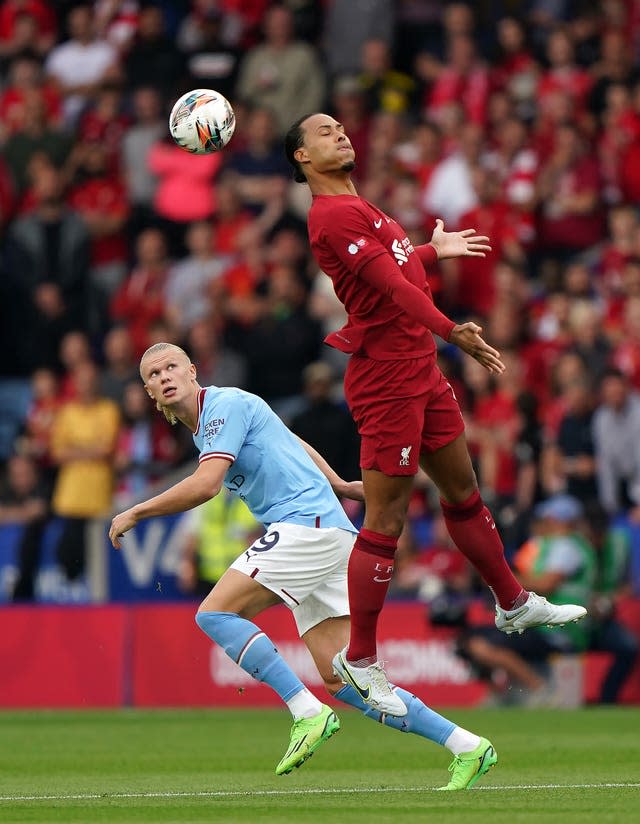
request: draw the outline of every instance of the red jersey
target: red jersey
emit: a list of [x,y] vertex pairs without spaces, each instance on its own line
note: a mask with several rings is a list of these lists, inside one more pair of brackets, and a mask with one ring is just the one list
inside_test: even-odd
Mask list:
[[429,329],[405,311],[391,297],[369,283],[363,270],[366,264],[383,255],[391,277],[401,276],[427,296],[432,303],[432,295],[421,260],[402,227],[369,202],[355,195],[315,195],[308,216],[308,230],[312,252],[321,269],[331,278],[336,294],[348,313],[348,323],[340,330],[329,335],[324,342],[348,354],[360,354],[379,361],[435,356],[435,342]]

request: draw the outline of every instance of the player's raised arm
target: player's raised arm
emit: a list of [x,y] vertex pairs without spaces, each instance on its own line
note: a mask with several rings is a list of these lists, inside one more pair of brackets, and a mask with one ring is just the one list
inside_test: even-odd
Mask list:
[[138,522],[147,518],[183,512],[201,504],[218,494],[222,486],[222,482],[229,467],[229,461],[222,458],[213,458],[199,464],[194,473],[157,496],[136,505],[114,517],[109,532],[109,537],[114,547],[119,549],[121,536],[135,526]]
[[325,476],[329,482],[334,492],[338,496],[364,502],[364,493],[362,481],[355,481],[349,482],[342,479],[321,455],[310,445],[298,436],[296,436],[298,440],[316,465]]
[[449,334],[456,324],[435,307],[431,299],[419,288],[406,279],[399,268],[392,263],[387,255],[379,255],[363,265],[358,273],[359,277],[380,292],[386,295],[412,318],[445,340],[449,340]]

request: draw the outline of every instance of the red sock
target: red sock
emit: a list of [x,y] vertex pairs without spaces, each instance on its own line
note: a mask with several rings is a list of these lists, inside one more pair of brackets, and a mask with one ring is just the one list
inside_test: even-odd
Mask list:
[[375,660],[377,656],[376,635],[378,616],[382,608],[394,568],[393,561],[398,539],[362,528],[357,538],[350,556],[348,568],[348,588],[351,619],[350,639],[346,659],[353,662],[368,658]]
[[497,601],[502,608],[509,610],[515,608],[522,599],[523,589],[513,574],[504,556],[504,547],[490,512],[484,504],[477,489],[467,500],[460,504],[454,505],[441,500],[441,506],[449,534],[456,545],[475,567],[493,592]]

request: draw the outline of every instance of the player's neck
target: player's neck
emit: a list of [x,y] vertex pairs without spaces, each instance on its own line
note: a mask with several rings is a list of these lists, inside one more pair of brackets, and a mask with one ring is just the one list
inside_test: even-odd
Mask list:
[[181,403],[177,404],[172,410],[179,421],[189,428],[192,433],[196,431],[198,427],[199,409],[198,399],[201,388],[199,384],[195,383],[193,393]]
[[350,195],[357,196],[357,191],[353,182],[348,174],[340,173],[333,174],[329,173],[325,173],[320,177],[310,179],[308,182],[312,195]]

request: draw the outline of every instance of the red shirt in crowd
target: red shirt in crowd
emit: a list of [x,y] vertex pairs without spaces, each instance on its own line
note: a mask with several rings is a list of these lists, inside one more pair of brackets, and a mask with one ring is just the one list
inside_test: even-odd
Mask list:
[[125,323],[132,339],[137,357],[140,358],[149,345],[149,330],[153,323],[164,318],[166,309],[164,294],[167,275],[167,270],[151,271],[141,268],[135,268],[128,279],[123,282],[114,296],[111,306],[111,316],[114,321],[121,321]]
[[[90,214],[114,218],[126,218],[130,210],[126,189],[119,181],[108,177],[92,178],[74,187],[70,194],[68,202],[71,207],[78,211],[81,216]],[[113,234],[93,237],[91,245],[91,261],[93,265],[127,260],[127,244],[125,232],[121,230]]]
[[568,195],[577,195],[590,191],[600,191],[600,179],[598,165],[592,157],[583,157],[561,174],[555,190],[545,203],[539,226],[540,241],[543,246],[550,247],[586,248],[595,244],[602,239],[604,228],[602,211],[597,207],[590,213],[567,212],[555,214],[554,207],[557,198]]
[[460,257],[457,261],[458,280],[455,301],[456,305],[469,311],[487,315],[493,307],[495,299],[495,267],[502,257],[505,245],[510,242],[517,243],[517,228],[513,220],[513,213],[506,203],[498,201],[491,203],[481,204],[462,215],[459,222],[459,226],[472,226],[477,234],[488,236],[491,240],[492,250],[483,258]]

